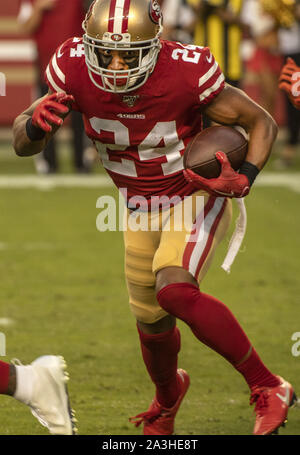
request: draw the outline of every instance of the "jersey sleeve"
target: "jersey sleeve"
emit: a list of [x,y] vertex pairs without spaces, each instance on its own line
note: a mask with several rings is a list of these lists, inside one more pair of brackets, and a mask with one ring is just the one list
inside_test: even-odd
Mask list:
[[68,93],[67,84],[67,60],[69,52],[70,44],[70,39],[58,47],[51,59],[46,69],[45,74],[45,80],[49,88],[54,92],[63,92]]
[[72,81],[74,81],[74,74],[75,76],[74,68],[70,64],[70,56],[77,55],[74,47],[74,43],[80,42],[80,38],[71,38],[58,47],[56,51],[51,58],[49,63],[45,71],[45,81],[49,88],[53,92],[63,92],[74,96],[75,100],[72,104],[72,110],[80,111],[79,107],[78,107],[76,94],[74,93]]
[[208,104],[222,91],[225,86],[225,78],[219,66],[209,48],[202,48],[201,53],[201,57],[197,66],[198,68],[197,72],[196,81],[197,88],[196,88],[198,99],[197,101],[202,105]]

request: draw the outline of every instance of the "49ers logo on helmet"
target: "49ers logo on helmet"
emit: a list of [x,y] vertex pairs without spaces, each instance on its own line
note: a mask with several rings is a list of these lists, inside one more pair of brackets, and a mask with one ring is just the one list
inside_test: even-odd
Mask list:
[[160,6],[157,1],[158,0],[151,0],[149,4],[149,12],[150,18],[155,24],[159,24],[160,21],[162,17]]
[[115,34],[117,33],[113,34],[112,33],[111,38],[112,40],[118,42],[122,40],[123,38],[121,34]]

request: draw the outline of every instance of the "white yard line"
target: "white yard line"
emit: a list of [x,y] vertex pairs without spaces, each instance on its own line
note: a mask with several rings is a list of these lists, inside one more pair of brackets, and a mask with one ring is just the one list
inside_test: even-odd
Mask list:
[[0,175],[0,188],[7,189],[21,189],[32,188],[40,190],[50,190],[54,188],[61,187],[95,188],[102,187],[112,187],[112,181],[108,176],[102,175],[84,175],[80,176],[63,174],[59,175],[49,175],[43,176],[32,174],[28,174],[26,175]]
[[255,185],[259,186],[280,187],[284,187],[294,191],[300,194],[300,173],[288,173],[264,172],[258,176]]
[[[61,187],[70,188],[74,187],[83,188],[91,188],[112,187],[113,185],[112,181],[108,176],[102,175],[82,175],[64,174],[43,176],[34,174],[18,175],[0,175],[0,188],[7,189],[19,189],[34,188],[40,190],[50,190],[54,188]],[[300,194],[300,173],[282,173],[264,172],[257,177],[255,184],[255,186],[274,187],[284,187],[294,191]]]

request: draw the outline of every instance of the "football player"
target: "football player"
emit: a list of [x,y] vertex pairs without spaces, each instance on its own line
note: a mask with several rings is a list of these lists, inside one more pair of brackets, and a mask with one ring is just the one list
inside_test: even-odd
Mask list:
[[[293,386],[266,367],[233,314],[222,302],[200,291],[199,286],[210,266],[216,247],[226,233],[231,217],[231,197],[240,198],[248,194],[255,179],[267,160],[277,133],[277,126],[269,114],[246,96],[244,92],[225,83],[223,74],[209,49],[161,40],[162,20],[159,4],[154,0],[96,0],[85,17],[83,38],[71,38],[59,47],[49,63],[46,72],[49,94],[36,102],[16,118],[13,129],[15,150],[18,156],[29,156],[39,152],[62,124],[65,116],[74,108],[82,113],[87,134],[94,142],[99,152],[103,165],[117,187],[127,195],[127,217],[142,216],[156,219],[158,229],[134,230],[129,222],[124,234],[126,257],[125,271],[131,308],[136,320],[144,363],[155,386],[155,396],[148,410],[130,419],[137,425],[143,424],[143,434],[164,435],[173,434],[175,416],[188,389],[190,380],[187,372],[177,367],[180,348],[180,333],[176,325],[176,317],[185,322],[191,329],[196,338],[224,357],[245,379],[250,388],[251,404],[255,403],[256,419],[253,434],[270,434],[283,424],[294,398]],[[183,156],[186,145],[201,128],[202,112],[219,124],[242,126],[249,135],[249,146],[246,160],[238,173],[232,169],[225,155],[220,151],[217,156],[222,168],[219,178],[207,180],[183,169]],[[185,199],[191,201],[192,222],[176,230],[175,213]],[[177,198],[178,204],[168,210],[152,204],[153,197]],[[205,200],[203,210],[194,202],[199,195]],[[202,233],[195,241],[192,234],[199,225]],[[141,201],[137,210],[136,199]],[[171,228],[163,229],[168,222]]]
[[0,361],[0,394],[8,395],[29,406],[33,415],[37,418],[39,422],[49,430],[50,434],[57,435],[69,435],[76,434],[77,430],[75,425],[76,421],[74,412],[70,407],[66,384],[69,378],[66,368],[66,363],[62,356],[46,355],[38,358],[29,365],[23,365],[16,359],[11,363]]
[[289,57],[286,62],[281,71],[279,82],[279,88],[287,93],[289,99],[296,109],[300,109],[300,67],[295,63],[293,59]]

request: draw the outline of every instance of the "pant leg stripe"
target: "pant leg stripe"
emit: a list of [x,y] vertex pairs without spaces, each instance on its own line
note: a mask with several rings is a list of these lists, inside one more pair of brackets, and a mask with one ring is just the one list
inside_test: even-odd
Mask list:
[[213,241],[214,235],[223,213],[226,205],[226,199],[222,198],[210,198],[208,202],[205,207],[204,215],[204,219],[202,224],[198,232],[198,237],[197,242],[193,241],[193,247],[190,251],[188,265],[188,269],[193,276],[197,278],[204,262],[210,250]]
[[184,251],[183,258],[183,267],[190,271],[190,263],[191,257],[196,246],[198,241],[199,236],[202,231],[202,224],[205,218],[214,205],[216,197],[209,197],[209,198],[204,208],[204,214],[202,210],[194,222],[193,227],[191,234]]
[[202,267],[211,249],[215,233],[220,222],[226,206],[227,204],[227,199],[224,199],[220,209],[213,223],[203,252],[198,263],[198,264],[195,276],[197,280],[199,275],[199,274]]

